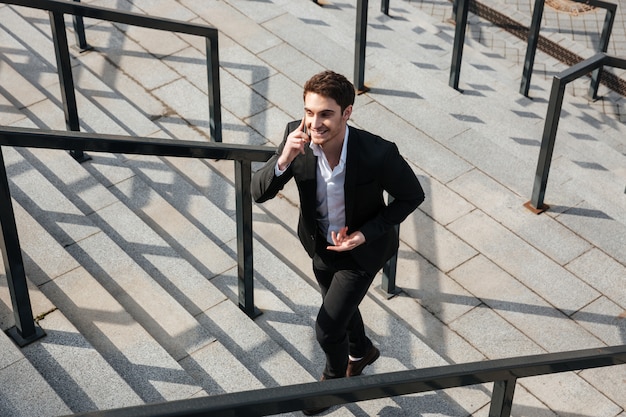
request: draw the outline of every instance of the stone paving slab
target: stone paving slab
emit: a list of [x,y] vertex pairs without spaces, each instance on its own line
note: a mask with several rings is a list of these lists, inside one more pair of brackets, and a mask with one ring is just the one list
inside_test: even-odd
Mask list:
[[128,383],[143,402],[165,401],[186,398],[200,390],[193,380],[150,334],[138,323],[130,315],[118,301],[84,269],[80,268],[54,280],[42,288],[56,305],[62,305],[65,315],[90,342],[124,380]]
[[[421,211],[416,211],[409,216],[401,226],[400,235],[404,242],[444,273],[449,272],[477,254],[477,252],[464,241],[446,228],[433,220]],[[442,251],[441,248],[447,248],[450,250]]]
[[184,1],[180,2],[199,17],[209,24],[218,29],[241,45],[246,45],[247,49],[256,54],[277,45],[282,41],[272,32],[255,23],[253,19],[245,15],[226,2],[199,3],[195,1]]
[[[625,364],[606,368],[599,368],[582,371],[578,374],[598,390],[623,409],[625,408],[625,401],[622,390],[623,378],[626,368]],[[624,413],[618,415],[622,417]]]
[[[326,36],[323,31],[318,35],[322,38],[316,38],[315,42],[312,42],[309,34],[302,26],[302,22],[291,14],[285,14],[269,21],[265,22],[263,26],[289,44],[298,48],[300,52],[312,58],[325,68],[329,68],[341,73],[348,74],[352,73],[353,67],[353,51],[338,44]],[[328,45],[332,45],[332,55],[328,50]]]
[[[591,249],[591,245],[586,241],[558,222],[547,216],[542,217],[531,216],[523,205],[528,199],[515,195],[491,178],[475,170],[454,180],[448,185],[458,193],[490,216],[517,233],[521,237],[530,244],[556,261],[561,265],[565,265],[572,261]],[[478,199],[474,196],[483,196]]]
[[[558,220],[566,226],[578,233],[585,236],[588,241],[607,253],[622,264],[626,263],[626,254],[623,249],[624,248],[626,228],[623,223],[605,221],[613,218],[611,214],[607,214],[606,208],[616,210],[619,208],[603,204],[601,209],[585,201],[570,207],[568,211],[558,215]],[[577,190],[581,188],[573,184],[563,184],[564,187],[574,186]]]
[[[212,336],[194,320],[192,316],[179,304],[142,268],[135,263],[132,258],[107,237],[102,234],[98,234],[81,241],[68,250],[87,270],[91,270],[103,287],[115,294],[121,304],[132,314],[145,320],[152,316],[144,325],[162,343],[175,359],[179,360],[213,340]],[[126,210],[119,204],[99,213],[104,218],[111,216],[119,219]]]
[[[138,179],[135,178],[116,185],[116,193],[122,193],[121,199],[138,214],[143,217],[146,224],[138,224],[134,227],[120,233],[120,242],[133,242],[137,244],[137,250],[130,253],[134,257],[151,257],[142,248],[154,247],[155,259],[149,262],[163,273],[170,271],[165,276],[172,276],[168,280],[178,281],[182,279],[188,279],[192,289],[194,279],[200,281],[213,276],[236,265],[236,259],[226,250],[220,247],[220,242],[233,240],[236,236],[236,224],[229,218],[214,208],[205,213],[207,224],[216,223],[215,232],[207,233],[204,228],[199,228],[177,210],[151,188]],[[123,225],[129,219],[119,219],[111,218],[108,223],[114,229]],[[216,302],[219,298],[204,293],[202,298],[206,298],[201,309],[206,310],[209,300]],[[183,253],[189,263],[186,267],[178,259]],[[169,271],[166,258],[170,258],[172,265],[176,270]],[[162,224],[158,234],[152,231],[153,226]],[[192,268],[192,264],[202,270],[202,274]],[[162,266],[158,266],[160,257],[164,258]],[[187,196],[181,195],[177,197],[188,201]],[[166,249],[168,245],[176,248]],[[208,234],[214,239],[207,239]],[[225,229],[221,234],[219,228]],[[177,286],[184,283],[178,282]]]
[[[125,247],[125,253],[130,257],[170,294],[174,294],[177,300],[190,314],[194,315],[209,308],[222,301],[224,297],[205,280],[222,271],[233,267],[236,263],[229,254],[223,252],[220,248],[186,220],[172,207],[151,193],[152,202],[140,208],[137,213],[149,216],[145,221],[168,225],[159,230],[161,235],[157,234],[149,223],[132,222],[131,214],[120,210],[113,205],[111,210],[106,209],[98,212],[99,221],[105,231],[119,230],[114,239],[120,245]],[[137,198],[142,193],[141,186],[135,183],[134,189]],[[119,184],[121,188],[132,184]],[[177,242],[169,246],[168,241]]]
[[[584,323],[573,321],[567,316],[556,309],[530,289],[508,274],[483,256],[479,256],[452,272],[451,276],[461,285],[493,311],[528,337],[542,349],[528,354],[534,354],[548,352],[559,352],[563,350],[563,346],[576,346],[581,349],[599,347],[606,343],[606,339],[601,340],[585,329]],[[492,329],[488,325],[481,330]],[[540,326],[536,326],[538,321],[542,322]]]
[[436,179],[444,183],[471,169],[470,165],[457,155],[422,133],[414,126],[392,114],[385,113],[383,108],[377,103],[371,103],[357,112],[354,117],[355,122],[367,130],[385,123],[389,123],[390,129],[384,136],[398,143],[399,149],[404,156]]
[[0,334],[0,346],[4,356],[8,359],[17,355],[22,358],[0,368],[0,414],[5,415],[35,417],[45,415],[64,415],[73,413],[70,409],[54,391],[42,376],[20,352],[15,346],[13,341],[4,334]]
[[[480,301],[471,296],[471,294],[439,269],[433,266],[426,260],[417,255],[412,256],[408,255],[404,258],[405,265],[401,271],[401,275],[397,276],[397,282],[401,289],[409,296],[416,299],[428,311],[444,323],[448,325],[457,320],[478,305]],[[413,254],[412,250],[407,253]]]
[[[554,8],[545,6],[540,34],[556,43],[585,58],[592,56],[598,49],[599,39],[605,15],[604,10],[600,9],[586,13],[571,14],[566,11],[558,11]],[[472,33],[473,37],[509,59],[518,65],[522,65],[525,55],[525,40],[522,40],[500,28],[493,28],[493,24],[470,14],[470,25],[468,32]],[[489,0],[481,0],[480,3],[528,27],[531,21],[534,0],[509,0],[505,2]],[[624,34],[626,30],[626,21],[623,8],[618,4],[615,22],[609,44],[608,53],[619,57],[624,56],[626,49]],[[410,6],[425,12],[441,22],[445,22],[451,15],[451,4],[445,0],[433,1],[418,0],[409,2]],[[533,81],[544,77],[552,79],[552,72],[565,70],[566,65],[538,50],[533,73]],[[622,96],[601,88],[603,98],[593,106],[602,107],[604,101],[617,104],[619,117],[623,120],[624,110],[624,100]],[[577,81],[568,87],[568,91],[580,96],[584,96],[588,87],[587,83]],[[609,70],[624,79],[626,71],[618,69]],[[544,68],[545,62],[550,64]],[[501,39],[508,39],[504,43]]]
[[557,308],[569,315],[583,307],[600,294],[577,277],[561,268],[554,262],[524,242],[484,213],[476,211],[450,224],[450,228],[456,235],[460,236],[479,251],[540,295]]
[[37,213],[38,222],[47,223],[49,228],[54,230],[51,234],[65,246],[95,233],[96,229],[85,222],[74,220],[84,218],[83,213],[76,207],[38,171],[33,169],[30,164],[25,163],[15,148],[3,148],[8,173],[11,177],[11,181],[14,186],[13,196],[32,214]]
[[52,384],[55,391],[69,408],[75,413],[94,410],[115,408],[123,404],[128,406],[141,404],[142,400],[110,365],[106,361],[97,350],[93,348],[67,319],[57,310],[47,315],[39,323],[46,334],[45,338],[24,348],[22,352],[44,378]]
[[[135,306],[134,311],[141,316],[153,314],[167,319],[152,327],[153,331],[163,335],[170,334],[163,340],[180,360],[188,349],[194,350],[211,339],[182,307],[173,301],[156,282],[148,278],[147,272],[132,263],[131,259],[121,248],[97,231],[100,226],[127,219],[118,230],[127,232],[135,230],[127,225],[134,223],[126,207],[118,203],[110,205],[89,216],[85,214],[64,197],[61,191],[42,178],[37,171],[30,169],[28,164],[20,163],[22,175],[12,175],[12,181],[25,196],[20,201],[29,203],[31,212],[66,213],[59,218],[55,217],[48,220],[44,214],[37,219],[49,229],[56,229],[57,240],[65,246],[75,243],[70,249],[70,254],[83,266],[91,266],[103,284],[115,293],[119,294],[119,288],[124,288],[127,293],[136,293],[132,296],[122,296],[128,307]],[[19,155],[14,149],[7,148],[9,167],[16,167],[20,161]],[[71,225],[81,225],[83,232],[70,234]],[[184,328],[185,335],[178,334]],[[66,225],[70,228],[64,230],[62,225]],[[151,287],[155,292],[146,292]],[[115,281],[110,278],[120,276]],[[135,223],[136,228],[142,223]],[[216,297],[209,297],[205,302]],[[137,241],[131,237],[130,242]],[[188,272],[181,276],[189,276]],[[20,199],[19,193],[16,197]]]
[[[531,394],[521,385],[516,386],[515,395],[515,400],[512,406],[511,416],[528,417],[555,417],[558,415],[549,409],[538,399]],[[487,417],[488,415],[490,405],[488,404],[476,413],[473,417]]]
[[[622,410],[617,404],[606,397],[600,392],[596,390],[584,380],[578,377],[576,373],[570,372],[523,379],[520,383],[558,415],[588,415],[611,416],[618,415]],[[559,387],[555,390],[553,387]]]
[[623,283],[623,268],[617,261],[598,249],[594,248],[588,252],[568,264],[566,268],[579,276],[586,277],[588,284],[599,290],[603,294],[626,310],[626,289]]

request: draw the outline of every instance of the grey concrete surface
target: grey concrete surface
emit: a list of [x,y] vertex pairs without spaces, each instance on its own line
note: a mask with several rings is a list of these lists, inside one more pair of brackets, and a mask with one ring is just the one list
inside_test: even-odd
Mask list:
[[[471,16],[459,92],[448,86],[452,46],[451,3],[444,0],[391,1],[390,16],[382,15],[379,2],[370,1],[365,81],[370,91],[357,97],[351,123],[395,142],[426,188],[427,201],[402,224],[397,277],[402,293],[389,300],[378,291],[379,276],[362,304],[365,323],[382,356],[366,374],[626,344],[626,154],[624,97],[603,87],[598,101],[586,100],[586,79],[567,88],[546,196],[549,211],[537,216],[522,206],[530,198],[553,75],[567,67],[550,56],[538,53],[529,99],[518,94],[525,43],[483,19]],[[47,416],[317,381],[322,371],[323,355],[315,340],[314,323],[320,299],[309,262],[296,237],[298,190],[290,183],[276,199],[253,207],[254,228],[255,304],[264,314],[251,321],[238,307],[234,174],[232,162],[99,154],[79,165],[66,152],[3,147],[34,313],[48,336],[20,350],[6,335],[0,335],[0,416]],[[313,74],[327,67],[352,77],[356,0],[314,2],[307,0],[175,0],[83,0],[89,4],[214,26],[219,30],[224,143],[278,145],[286,122],[302,116],[301,86]],[[210,141],[204,40],[85,19],[91,51],[71,50],[82,131]],[[0,5],[0,124],[61,130],[65,128],[48,14],[26,8]],[[518,380],[512,416],[624,417],[625,365]],[[487,384],[333,407],[325,416],[488,416],[491,386]],[[546,8],[541,33],[579,55],[592,54],[603,14],[597,10],[575,15]],[[530,21],[531,0],[484,1],[487,5],[523,24]],[[4,332],[14,324],[4,266],[0,265],[0,327]],[[623,11],[619,8],[609,53],[626,57]],[[71,18],[67,17],[69,38],[72,43]]]

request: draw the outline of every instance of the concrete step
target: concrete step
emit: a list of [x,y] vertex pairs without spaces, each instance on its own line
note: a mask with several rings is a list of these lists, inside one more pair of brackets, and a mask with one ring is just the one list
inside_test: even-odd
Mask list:
[[[372,51],[368,62],[387,63],[393,50],[401,56],[393,65],[387,65],[380,76],[373,75],[369,68],[366,75],[378,85],[385,83],[384,78],[394,66],[409,75],[402,78],[414,81],[407,88],[417,92],[407,95],[407,105],[399,107],[409,121],[420,120],[416,123],[421,130],[423,123],[428,124],[409,103],[420,97],[448,114],[428,119],[438,121],[442,117],[461,119],[458,128],[452,128],[453,133],[469,125],[518,157],[527,158],[527,172],[533,173],[537,158],[537,146],[541,139],[547,107],[547,98],[530,100],[516,93],[519,83],[518,71],[511,71],[511,63],[504,63],[500,57],[489,56],[485,47],[474,41],[465,50],[464,79],[470,79],[461,86],[469,86],[470,90],[464,90],[464,94],[451,99],[440,91],[447,89],[447,79],[451,50],[451,27],[422,22],[423,16],[415,19],[414,13],[403,13],[396,9],[390,18],[370,9],[370,18],[383,24],[370,24],[369,37]],[[583,175],[593,178],[591,182],[614,184],[619,190],[625,181],[623,177],[624,155],[620,150],[623,134],[612,126],[620,127],[607,117],[590,109],[585,100],[570,97],[571,103],[566,102],[562,114],[561,131],[567,129],[569,136],[559,140],[554,159],[564,155],[584,166],[592,166],[600,168],[593,171],[587,170]],[[426,75],[404,64],[403,58],[414,55],[411,62],[424,61],[423,56],[444,56],[445,71],[417,65],[420,70],[441,76],[441,83],[425,91],[415,80],[420,78],[431,81]],[[516,76],[508,80],[513,89],[509,99],[499,96],[503,86],[501,81],[488,76],[502,73],[501,79],[511,72]],[[622,193],[612,188],[610,200],[619,200]],[[439,132],[427,126],[423,129],[436,138]],[[327,14],[338,13],[350,8],[333,8]],[[298,22],[284,22],[281,27],[291,27]],[[614,147],[618,152],[607,152],[606,146]],[[588,197],[592,200],[605,197],[601,194]],[[550,84],[543,82],[544,90],[549,92]],[[419,111],[424,111],[426,106],[418,105]],[[619,215],[620,209],[608,215]],[[482,59],[473,66],[472,60]],[[485,108],[490,109],[486,120]],[[370,94],[377,94],[376,87]],[[485,84],[485,77],[491,80]],[[480,51],[476,56],[475,47]],[[480,82],[471,82],[472,78]],[[355,13],[350,10],[344,13]]]
[[[245,366],[248,370],[267,386],[310,381],[318,378],[320,373],[321,353],[317,348],[313,331],[319,300],[319,294],[310,275],[310,260],[302,249],[293,251],[294,246],[300,246],[291,229],[294,224],[283,226],[282,222],[297,215],[297,208],[289,205],[280,209],[281,216],[278,228],[273,221],[256,227],[258,236],[264,242],[255,246],[255,289],[256,305],[264,314],[255,320],[256,328],[248,326],[236,307],[238,292],[234,268],[212,279],[213,283],[231,298],[232,303],[223,303],[198,318]],[[199,167],[174,158],[171,162],[178,162],[176,169],[180,175],[188,179],[201,178],[201,184],[193,184],[195,189],[202,189],[205,178],[215,177],[209,166],[203,167],[208,173],[204,175]],[[420,362],[412,366],[424,366],[427,362],[433,365],[444,363],[443,359],[428,345],[415,337],[406,335],[411,341],[412,346],[421,345]],[[174,194],[164,190],[166,181],[152,174],[152,181],[161,185],[154,188],[161,189],[164,196]],[[372,313],[372,320],[385,315],[384,311],[374,307],[367,307]],[[182,195],[188,195],[182,182],[169,180]],[[396,342],[380,338],[380,343],[386,345],[392,356],[394,352],[390,348]],[[192,246],[187,242],[182,232],[177,242],[184,247]],[[231,241],[228,245],[234,253],[235,242]],[[278,248],[269,244],[270,239],[272,243],[280,241]],[[372,407],[383,408],[386,401]],[[302,366],[304,373],[294,372]],[[278,199],[277,204],[285,204],[284,200]],[[470,406],[465,402],[459,398],[459,403]],[[402,360],[408,368],[413,365]],[[228,170],[224,170],[224,175],[229,175]],[[211,179],[211,183],[217,183],[216,179]],[[288,238],[283,227],[287,227]],[[268,350],[274,353],[268,357]],[[134,159],[131,163],[140,164]]]
[[[50,385],[8,336],[0,331],[0,348],[3,352],[0,362],[0,411],[1,415],[21,416],[62,415],[71,413],[70,409]],[[5,287],[5,278],[2,274],[2,287]],[[4,303],[4,293],[2,299]]]
[[[505,61],[500,57],[489,54],[489,50],[478,42],[469,39],[465,48],[460,87],[464,94],[456,100],[446,102],[442,110],[450,112],[455,111],[457,116],[465,116],[467,121],[474,122],[471,127],[495,138],[510,136],[518,126],[520,131],[527,127],[539,128],[534,134],[540,141],[544,124],[552,79],[538,80],[535,85],[543,90],[544,94],[528,99],[517,93],[521,76],[521,67]],[[441,79],[441,85],[447,85],[452,50],[453,28],[440,23],[436,26],[423,24],[421,20],[413,16],[417,13],[400,14],[396,12],[391,18],[381,14],[373,18],[383,22],[384,26],[370,28],[371,36],[386,54],[392,50],[413,62],[424,61],[423,56],[444,56],[444,65],[440,65],[435,69],[418,65],[423,70],[428,70],[430,75]],[[596,149],[601,144],[617,149],[614,166],[621,168],[624,164],[623,154],[617,144],[624,142],[622,133],[613,119],[593,109],[585,98],[568,96],[564,102],[561,129],[594,139]],[[582,148],[581,154],[593,157],[584,141],[579,140],[575,148]],[[601,163],[613,164],[605,156],[613,154],[602,148],[603,156]],[[485,108],[489,108],[489,114],[497,123],[485,119]],[[505,94],[508,88],[511,94]],[[514,136],[520,139],[524,136]]]
[[[179,359],[177,364],[126,310],[136,311],[119,303],[111,296],[111,292],[128,303],[128,294],[133,291],[120,288],[114,292],[108,285],[108,291],[93,278],[85,268],[79,267],[41,285],[41,291],[47,294],[81,331],[112,364],[116,371],[130,384],[140,397],[139,402],[163,401],[184,398],[201,393],[200,389],[187,373],[188,371],[211,394],[264,387],[263,380],[270,385],[278,383],[283,384],[302,382],[297,372],[298,364],[290,361],[289,357],[275,355],[280,349],[249,320],[234,304],[217,302],[218,306],[208,311],[203,311],[215,297],[204,294],[202,283],[197,283],[191,288],[187,289],[184,283],[177,282],[174,297],[205,303],[195,308],[198,320],[208,323],[217,323],[212,326],[219,330],[224,324],[223,314],[228,313],[234,326],[223,337],[227,340],[235,339],[248,358],[253,358],[253,352],[262,347],[272,353],[264,359],[256,358],[244,366],[232,354],[238,350],[233,347],[225,348],[220,342],[210,343]],[[140,317],[140,323],[155,332],[155,328],[167,326],[162,319],[144,317]],[[33,220],[27,225],[19,218],[20,225],[39,236],[48,237],[47,232]],[[53,249],[55,245],[62,251],[60,245],[47,241],[46,254],[54,258],[71,257],[64,252],[59,254]],[[132,404],[121,402],[103,405],[101,400],[98,408],[103,409]],[[71,395],[71,390],[64,399],[66,403],[81,403],[81,399]],[[148,290],[148,284],[139,287],[149,297],[156,298],[155,293]],[[161,303],[164,314],[171,316],[174,308]],[[35,258],[28,271],[30,278],[32,266],[39,265],[39,258]],[[50,374],[43,364],[37,365],[43,374]],[[166,340],[162,343],[170,349],[179,350]],[[28,254],[39,249],[24,245]],[[43,156],[51,170],[56,169],[50,161]],[[190,339],[185,334],[181,333],[176,339]],[[97,264],[103,269],[107,268],[105,260]],[[267,339],[261,347],[257,345],[263,338]],[[133,249],[126,245],[125,250],[131,254]],[[297,379],[282,380],[280,375]],[[171,376],[162,375],[163,370],[172,368],[166,372]],[[185,276],[185,271],[180,271],[183,278],[194,278]],[[164,341],[163,335],[157,335],[157,339]],[[209,281],[204,280],[206,286],[212,287]],[[47,275],[43,267],[40,276]],[[74,412],[86,410],[73,408]],[[154,257],[166,254],[162,251]],[[185,308],[195,309],[186,304]],[[246,382],[241,384],[243,376]],[[256,377],[260,372],[260,380]],[[100,380],[96,375],[93,379]]]
[[[155,377],[152,368],[157,362],[160,368],[173,366],[172,372],[176,371],[177,365],[158,344],[151,339],[95,281],[83,268],[79,266],[33,217],[18,202],[13,203],[26,257],[25,268],[30,281],[38,284],[29,285],[33,312],[47,336],[21,349],[28,364],[48,383],[64,407],[53,411],[53,407],[58,403],[42,395],[41,402],[35,401],[35,406],[51,408],[36,414],[20,413],[10,415],[56,415],[135,405],[148,401],[186,398],[180,396],[181,388],[148,382]],[[37,378],[33,377],[23,387],[38,388]],[[19,401],[19,406],[31,406],[31,401]],[[8,294],[3,291],[3,301],[10,304]],[[12,316],[8,316],[7,326],[13,325]],[[47,391],[39,387],[41,394]],[[17,394],[10,398],[17,399]]]
[[[105,300],[107,292],[114,295],[118,302],[111,300],[106,303],[120,304],[109,309],[126,311],[164,347],[176,361],[192,366],[192,371],[205,368],[210,369],[218,363],[233,361],[232,354],[225,350],[223,360],[204,356],[206,351],[220,352],[216,347],[208,349],[214,342],[210,326],[197,327],[197,323],[220,322],[212,316],[217,313],[212,309],[224,310],[223,297],[207,278],[227,273],[234,284],[237,278],[231,275],[236,269],[233,248],[220,249],[216,244],[224,238],[227,243],[232,237],[220,235],[219,227],[231,226],[229,233],[234,236],[235,225],[232,220],[214,208],[213,213],[205,212],[218,226],[204,234],[137,177],[121,181],[122,174],[131,171],[128,166],[115,166],[110,157],[94,155],[94,160],[83,165],[94,171],[94,178],[116,178],[120,182],[110,188],[113,195],[118,195],[121,200],[98,209],[90,216],[101,231],[68,247],[68,252],[99,280],[93,284],[101,294],[87,299]],[[291,363],[283,357],[270,360],[270,374],[274,379],[282,375],[296,376],[297,363]],[[249,333],[257,327],[243,315],[233,302],[233,319],[248,338],[256,344],[261,339],[259,334],[251,338]],[[58,174],[63,183],[76,174],[64,174],[62,169],[49,158],[41,157],[48,169]],[[145,158],[128,163],[157,172],[158,164]],[[180,192],[185,190],[182,179],[175,176],[170,187]],[[133,219],[132,214],[126,204],[145,219],[145,223]],[[175,243],[178,253],[169,247],[159,234]],[[73,316],[78,321],[82,315],[79,307]],[[143,340],[149,334],[139,333],[134,339]],[[193,260],[198,269],[185,262],[186,257]],[[150,272],[150,279],[146,281],[141,270]],[[83,293],[76,293],[65,297],[73,300]],[[206,208],[207,204],[196,204],[195,210]],[[106,249],[96,249],[89,241],[97,239],[97,247]],[[152,181],[164,180],[156,175],[151,175]],[[58,303],[59,308],[66,311],[65,303]],[[185,319],[185,313],[193,317],[193,322]],[[196,356],[204,357],[208,363],[197,360]],[[228,384],[234,386],[238,374]],[[153,304],[159,306],[157,311],[149,306]],[[274,354],[278,350],[274,345],[271,350]],[[272,346],[273,342],[269,339],[266,346]],[[159,295],[165,289],[169,295]],[[124,196],[126,190],[133,196]],[[222,379],[228,372],[222,370]],[[80,289],[85,285],[81,278]],[[204,271],[206,275],[199,274],[198,270]],[[101,193],[109,193],[103,187]],[[233,367],[240,372],[242,367]],[[172,177],[171,170],[166,176]],[[68,294],[72,285],[68,284]],[[160,188],[166,188],[162,182]]]
[[[44,176],[35,170],[24,171],[19,177],[11,170],[13,184],[20,189],[15,197],[28,196],[24,204],[30,212],[39,214],[38,219],[78,262],[100,280],[101,284],[115,294],[123,287],[128,295],[121,298],[126,300],[127,308],[133,306],[137,314],[146,314],[155,318],[165,314],[163,310],[166,306],[172,310],[167,313],[169,318],[162,323],[158,331],[173,338],[183,327],[190,332],[190,336],[184,342],[180,338],[172,347],[175,356],[183,357],[185,353],[211,340],[210,335],[192,331],[196,326],[193,319],[170,299],[163,289],[151,279],[146,271],[133,263],[130,250],[123,250],[115,241],[125,240],[124,229],[112,233],[110,237],[106,235],[107,225],[116,221],[126,221],[125,226],[129,232],[141,227],[141,223],[134,221],[129,210],[121,204],[114,202],[106,189],[98,185],[92,180],[86,188],[96,194],[100,193],[104,196],[92,206],[87,202],[78,198],[73,202],[64,196],[72,196],[71,186],[78,178],[90,180],[86,172],[79,167],[69,170],[66,161],[72,162],[71,158],[63,152],[55,152],[62,161],[55,164],[55,158],[49,154],[44,171],[45,175],[58,180],[54,185],[47,185]],[[63,214],[68,218],[75,216],[76,220],[67,223],[61,222],[51,214],[49,207]],[[148,296],[140,294],[149,289],[154,291]],[[104,200],[111,203],[103,205]],[[131,238],[128,242],[135,243]]]
[[[209,344],[213,339],[204,331],[193,332],[195,320],[185,319],[180,307],[170,301],[153,281],[142,278],[142,273],[122,256],[114,256],[117,248],[89,221],[89,217],[61,195],[60,184],[68,177],[58,176],[56,185],[51,184],[16,151],[10,148],[4,151],[11,178],[13,196],[24,208],[24,218],[19,218],[18,225],[23,241],[23,249],[28,256],[27,275],[63,314],[67,316],[87,339],[140,394],[144,401],[185,398],[200,391],[165,349],[182,358],[184,350],[204,336]],[[55,151],[40,151],[38,162],[46,161],[45,174],[50,177],[63,170],[69,177],[80,182],[78,178],[86,173],[66,153]],[[153,367],[174,369],[179,373],[177,379],[187,390],[167,382],[161,387],[146,390]],[[108,205],[107,192],[101,189],[100,194],[105,207],[97,211],[104,213],[116,204]],[[95,241],[102,243],[99,250],[91,251],[89,244]],[[178,335],[184,327],[191,335]],[[68,170],[68,161],[74,164],[74,171]],[[66,196],[77,196],[68,190],[63,190]],[[168,342],[166,335],[168,331],[174,336]],[[133,288],[142,294],[133,297]],[[162,341],[157,343],[149,332]],[[133,315],[141,320],[141,325],[136,322]],[[168,319],[159,320],[159,314]],[[135,366],[143,361],[145,366]],[[95,183],[84,177],[85,182]]]

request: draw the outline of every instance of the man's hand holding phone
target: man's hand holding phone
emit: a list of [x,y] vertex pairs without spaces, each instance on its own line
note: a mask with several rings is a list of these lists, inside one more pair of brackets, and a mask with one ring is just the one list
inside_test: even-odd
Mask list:
[[299,154],[305,154],[305,146],[310,142],[310,138],[307,132],[305,122],[306,117],[303,117],[302,121],[296,129],[288,135],[285,145],[281,154],[277,161],[278,167],[281,171],[286,169],[297,156]]

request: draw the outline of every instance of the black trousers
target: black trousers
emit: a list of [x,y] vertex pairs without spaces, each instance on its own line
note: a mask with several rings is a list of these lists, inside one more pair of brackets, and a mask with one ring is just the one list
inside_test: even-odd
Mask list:
[[355,357],[363,357],[372,346],[371,340],[366,336],[363,321],[358,307],[366,294],[374,278],[375,274],[368,273],[358,266],[349,252],[330,252],[323,247],[318,248],[313,258],[313,270],[321,291],[323,302],[318,314],[316,322],[316,337],[326,356],[326,365],[323,372],[327,379],[344,377],[346,372],[349,354]]

